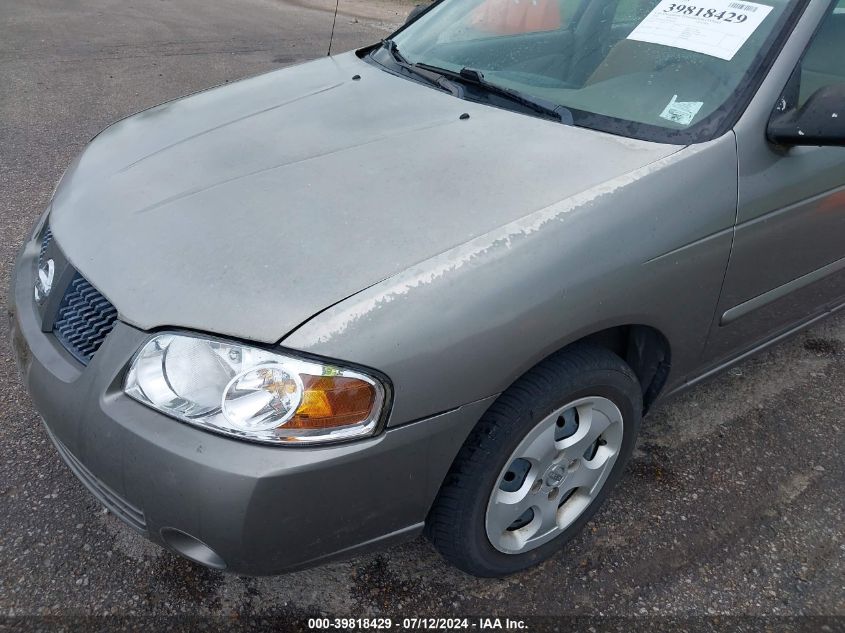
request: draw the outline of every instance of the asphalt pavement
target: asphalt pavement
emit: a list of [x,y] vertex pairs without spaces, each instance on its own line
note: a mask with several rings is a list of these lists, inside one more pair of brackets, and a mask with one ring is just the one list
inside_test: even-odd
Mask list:
[[[646,419],[635,457],[620,488],[584,532],[554,559],[535,569],[504,580],[476,580],[446,565],[422,538],[384,552],[275,578],[242,578],[200,568],[144,541],[104,511],[62,463],[48,439],[16,374],[5,319],[0,320],[0,617],[0,631],[60,621],[25,616],[190,616],[231,624],[262,616],[282,617],[304,629],[307,615],[388,616],[581,616],[586,631],[611,621],[623,631],[640,624],[655,631],[661,625],[749,627],[753,630],[844,630],[845,618],[845,317],[840,315],[660,407]],[[47,201],[65,166],[101,128],[129,114],[180,95],[326,54],[332,15],[322,10],[270,0],[8,0],[0,4],[0,284],[5,288],[16,249]],[[334,50],[341,51],[381,39],[400,18],[382,2],[375,13],[339,15]],[[95,620],[132,628],[133,619]]]

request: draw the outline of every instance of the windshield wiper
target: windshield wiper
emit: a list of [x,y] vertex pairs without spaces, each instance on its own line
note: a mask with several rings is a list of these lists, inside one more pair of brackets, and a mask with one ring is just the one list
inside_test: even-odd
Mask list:
[[534,112],[565,124],[573,125],[573,118],[571,112],[564,106],[535,97],[528,96],[518,91],[487,81],[481,71],[465,67],[458,72],[423,63],[410,63],[402,54],[394,40],[387,38],[382,41],[382,47],[390,53],[394,63],[407,71],[424,79],[429,83],[447,91],[458,97],[464,98],[465,94],[461,87],[446,77],[483,89],[490,94],[495,94]]
[[481,88],[488,93],[497,95],[547,117],[568,125],[573,125],[573,117],[570,111],[564,106],[540,98],[529,96],[518,91],[487,81],[481,71],[465,67],[457,72],[418,62],[415,67],[438,73],[477,87]]
[[449,92],[454,96],[463,97],[463,92],[462,88],[446,78],[443,73],[438,70],[432,69],[425,69],[416,64],[412,64],[403,56],[394,40],[388,38],[382,41],[382,47],[390,53],[395,63],[400,67],[411,73],[424,79],[429,83],[437,87]]

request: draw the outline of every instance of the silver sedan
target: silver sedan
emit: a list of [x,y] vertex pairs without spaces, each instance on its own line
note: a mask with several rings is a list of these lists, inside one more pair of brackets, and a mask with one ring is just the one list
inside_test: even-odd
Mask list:
[[704,0],[695,4],[650,0],[442,0],[417,13],[393,36],[364,49],[265,74],[164,104],[117,123],[98,135],[67,171],[18,258],[10,293],[11,331],[25,382],[61,456],[97,498],[139,533],[197,563],[245,574],[277,574],[426,533],[447,559],[472,575],[503,576],[547,560],[590,520],[622,475],[644,415],[658,399],[677,393],[845,306],[845,3],[822,0]]

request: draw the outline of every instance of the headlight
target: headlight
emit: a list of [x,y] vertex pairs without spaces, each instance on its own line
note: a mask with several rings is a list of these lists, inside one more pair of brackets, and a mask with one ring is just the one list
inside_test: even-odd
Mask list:
[[203,337],[161,333],[148,341],[133,359],[125,383],[125,392],[138,401],[177,419],[223,433],[257,441],[279,444],[303,444],[342,440],[371,435],[376,432],[386,404],[387,387],[380,379],[355,371],[250,346]]

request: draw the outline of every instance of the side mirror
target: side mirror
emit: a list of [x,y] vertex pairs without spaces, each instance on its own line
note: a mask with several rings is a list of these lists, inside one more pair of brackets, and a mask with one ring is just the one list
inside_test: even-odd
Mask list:
[[845,146],[845,84],[837,84],[822,88],[812,95],[802,108],[784,113],[776,113],[770,121],[768,126],[767,135],[773,143],[785,146]]
[[419,4],[415,5],[408,15],[405,21],[405,24],[408,24],[412,22],[420,15],[427,10],[430,5],[426,4]]

